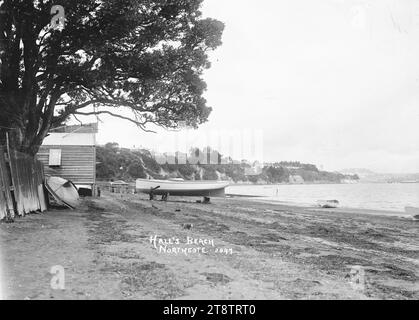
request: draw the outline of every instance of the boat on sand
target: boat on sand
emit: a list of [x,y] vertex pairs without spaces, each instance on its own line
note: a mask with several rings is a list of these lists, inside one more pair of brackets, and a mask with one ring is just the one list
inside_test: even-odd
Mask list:
[[46,178],[45,185],[48,191],[56,201],[58,205],[63,205],[68,207],[72,209],[76,208],[79,204],[79,196],[78,191],[76,187],[72,182],[59,177],[47,176]]
[[405,212],[410,215],[412,215],[414,219],[419,220],[419,208],[415,207],[411,207],[407,206],[409,207],[405,207]]
[[337,208],[339,205],[339,201],[337,200],[319,200],[318,202],[317,200],[317,205],[322,208]]
[[225,197],[225,189],[229,184],[229,182],[223,181],[183,181],[178,179],[174,180],[165,180],[143,179],[136,179],[136,190],[143,193],[150,194],[168,196],[166,195],[181,196],[216,197]]

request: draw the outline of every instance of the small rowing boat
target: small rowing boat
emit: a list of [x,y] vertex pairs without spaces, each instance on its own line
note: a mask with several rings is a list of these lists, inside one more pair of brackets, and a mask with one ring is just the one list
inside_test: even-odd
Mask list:
[[414,219],[419,220],[419,208],[415,207],[411,207],[407,206],[409,207],[405,207],[405,212],[410,215],[412,215]]
[[317,200],[317,205],[322,208],[337,208],[339,205],[339,201],[337,200],[319,200],[318,202]]
[[156,195],[190,196],[209,197],[225,197],[225,189],[229,184],[229,182],[223,181],[193,181],[171,180],[137,179],[136,182],[136,191],[148,194],[152,193]]

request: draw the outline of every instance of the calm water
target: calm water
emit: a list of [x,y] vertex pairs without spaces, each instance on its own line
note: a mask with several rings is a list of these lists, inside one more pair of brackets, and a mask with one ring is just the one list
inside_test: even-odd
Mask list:
[[264,200],[284,202],[307,206],[311,206],[316,205],[317,200],[330,200],[335,199],[339,201],[341,207],[365,209],[384,210],[404,212],[404,208],[407,206],[419,207],[419,183],[403,184],[393,183],[395,184],[380,183],[368,184],[361,183],[357,184],[330,184],[308,185],[249,185],[231,186],[226,189],[226,193],[231,194],[242,195],[261,196]]

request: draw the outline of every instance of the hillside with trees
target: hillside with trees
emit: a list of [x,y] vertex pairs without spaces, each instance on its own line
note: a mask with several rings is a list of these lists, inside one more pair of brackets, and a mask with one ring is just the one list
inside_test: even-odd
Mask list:
[[152,179],[181,178],[187,180],[227,180],[237,183],[257,183],[261,184],[282,183],[289,183],[291,178],[297,176],[307,183],[340,183],[343,179],[356,180],[360,179],[355,175],[345,175],[340,173],[321,171],[314,165],[295,162],[281,162],[261,167],[255,172],[251,170],[254,166],[245,161],[236,161],[230,158],[225,158],[215,150],[208,148],[201,150],[194,148],[190,150],[186,164],[181,161],[180,153],[165,157],[165,164],[147,149],[135,150],[121,148],[115,143],[109,143],[104,146],[97,147],[97,179],[104,181],[108,181],[121,179],[127,181],[132,181],[139,178]]

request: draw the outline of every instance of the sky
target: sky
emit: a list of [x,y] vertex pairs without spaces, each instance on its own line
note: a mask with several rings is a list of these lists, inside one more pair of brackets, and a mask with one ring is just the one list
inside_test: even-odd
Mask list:
[[325,170],[333,171],[348,168],[364,168],[383,173],[411,173],[419,171],[419,0],[383,0],[361,1],[339,0],[204,0],[203,15],[225,22],[223,45],[211,54],[212,67],[203,76],[209,86],[205,96],[213,110],[208,122],[196,130],[173,132],[158,130],[157,134],[140,132],[135,126],[121,120],[103,116],[99,125],[98,143],[116,142],[125,147],[144,147],[160,152],[181,150],[194,145],[200,147],[209,145],[233,156],[268,162],[291,160],[315,164]]

